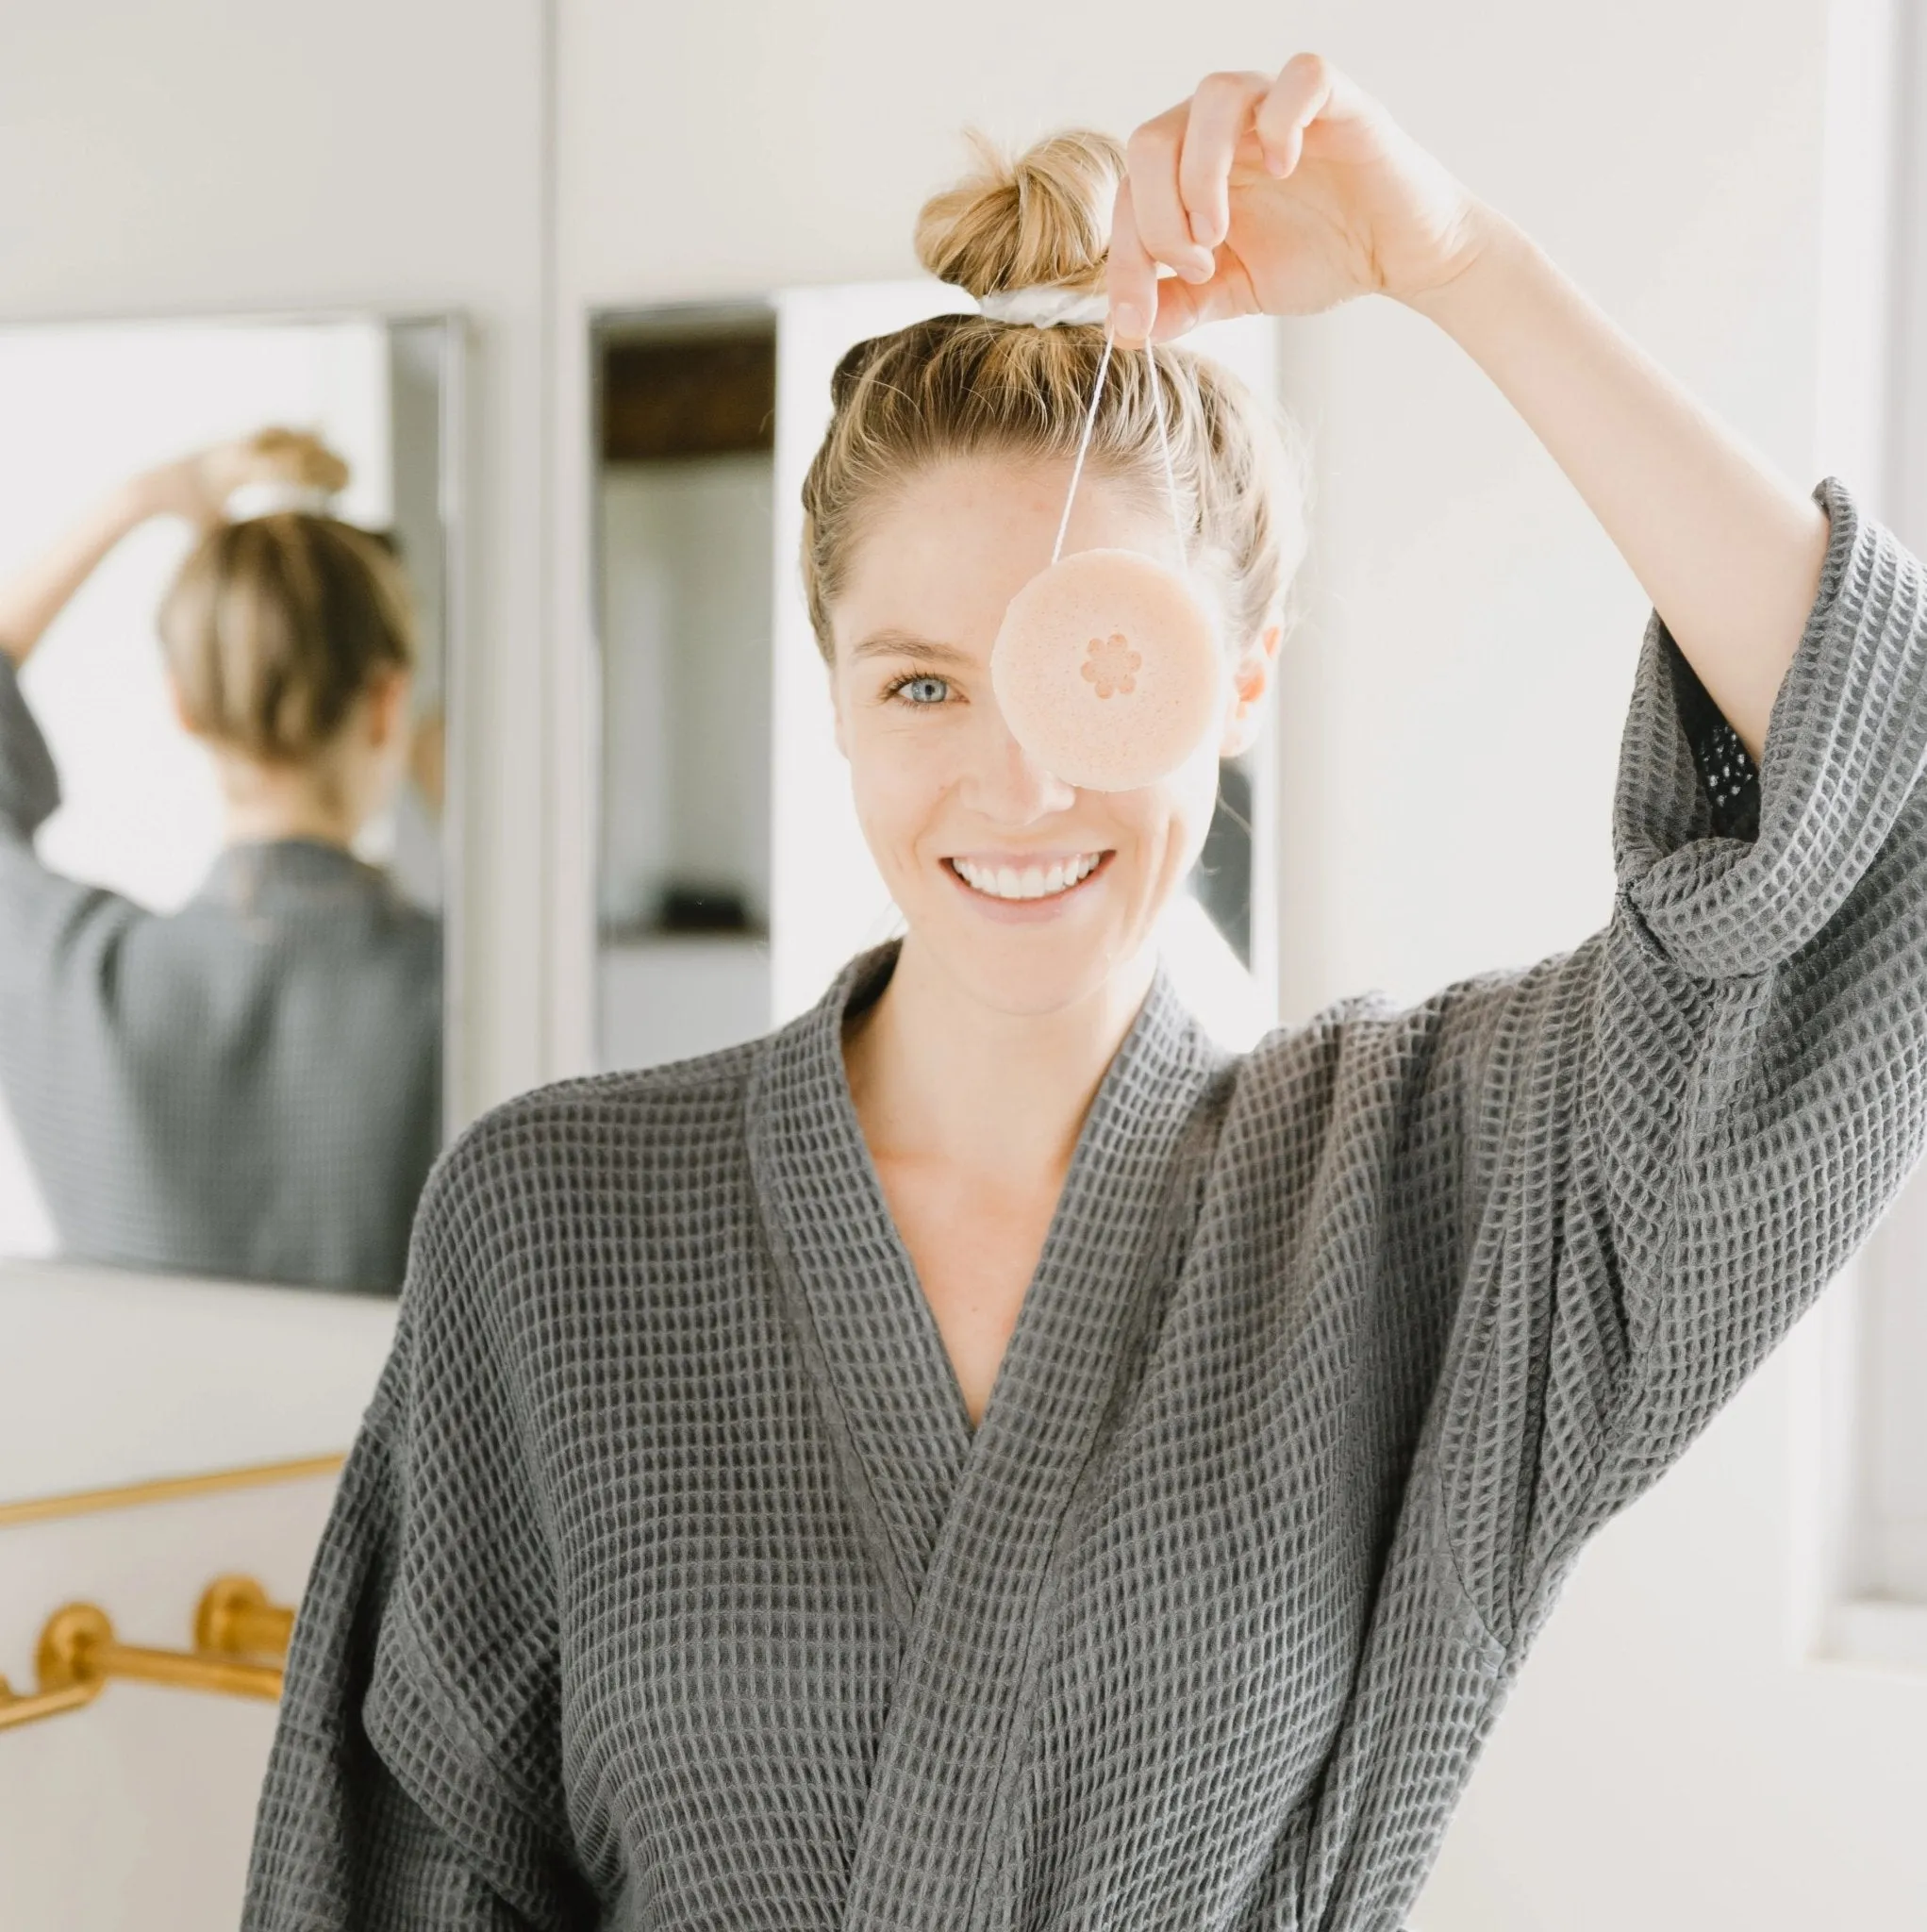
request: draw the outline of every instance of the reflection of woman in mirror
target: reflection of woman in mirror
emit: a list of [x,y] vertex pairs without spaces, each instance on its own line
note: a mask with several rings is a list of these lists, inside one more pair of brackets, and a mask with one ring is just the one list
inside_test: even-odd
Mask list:
[[[395,1351],[350,1463],[302,1615],[256,1849],[251,1926],[1298,1927],[1359,1932],[1403,1925],[1483,1740],[1578,1550],[1680,1456],[1863,1238],[1917,1156],[1927,1114],[1927,584],[1922,566],[1832,477],[1808,494],[1767,469],[1653,366],[1508,221],[1461,188],[1341,75],[1303,58],[1276,77],[1220,76],[1131,143],[1069,135],[925,209],[922,257],[983,302],[854,348],[806,490],[806,578],[862,822],[908,932],[851,960],[815,1008],[760,1041],[675,1065],[561,1084],[507,1104],[464,1134],[424,1197]],[[1179,346],[1161,350],[1161,397],[1193,573],[1217,594],[1229,675],[1213,730],[1171,779],[1122,793],[1071,789],[1024,753],[1000,716],[986,665],[1006,605],[1049,558],[1087,408],[1100,400],[1066,546],[1170,554],[1157,402],[1141,345],[1216,313],[1306,313],[1371,291],[1408,304],[1477,358],[1562,465],[1651,595],[1613,808],[1618,889],[1603,928],[1570,953],[1453,985],[1407,1010],[1366,995],[1228,1055],[1178,1005],[1151,937],[1205,833],[1218,758],[1247,741],[1270,686],[1302,507],[1262,415],[1229,376]]]
[[[133,477],[0,592],[0,1083],[68,1257],[137,1267],[378,1291],[399,1286],[413,1205],[438,1147],[441,1024],[440,926],[350,850],[362,825],[387,804],[410,755],[408,707],[415,645],[406,580],[383,540],[328,516],[292,509],[230,522],[224,506],[241,487],[335,490],[346,468],[311,438],[273,430]],[[158,613],[168,680],[180,723],[208,749],[224,799],[225,846],[192,899],[165,916],[49,870],[34,855],[34,834],[60,801],[55,768],[16,675],[59,611],[120,539],[147,518],[172,512],[204,527]]]

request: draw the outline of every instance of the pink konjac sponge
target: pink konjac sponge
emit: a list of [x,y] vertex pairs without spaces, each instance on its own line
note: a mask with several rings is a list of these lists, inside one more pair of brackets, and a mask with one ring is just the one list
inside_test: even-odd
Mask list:
[[1197,749],[1219,711],[1221,658],[1210,616],[1186,580],[1174,571],[1134,550],[1093,549],[1067,555],[1028,582],[1009,603],[991,652],[991,685],[1012,735],[1046,769],[1072,786],[1113,792],[1148,785],[1178,769]]

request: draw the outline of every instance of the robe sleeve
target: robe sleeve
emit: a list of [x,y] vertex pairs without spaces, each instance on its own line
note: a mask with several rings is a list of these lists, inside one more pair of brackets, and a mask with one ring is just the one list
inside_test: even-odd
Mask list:
[[560,1770],[558,1652],[551,1546],[487,1282],[491,1256],[471,1130],[440,1162],[418,1208],[395,1344],[348,1460],[296,1620],[277,1729],[258,1808],[243,1922],[245,1932],[506,1932],[509,1927],[558,1932],[595,1922],[572,1854]]
[[73,1136],[71,1045],[75,1024],[89,1038],[114,1031],[116,965],[126,938],[149,914],[116,892],[65,876],[42,863],[35,849],[36,835],[61,804],[61,791],[51,749],[22,691],[16,665],[0,651],[0,1076],[30,1158],[42,1148]]
[[1437,1507],[1457,1575],[1488,1634],[1517,1659],[1585,1541],[1674,1462],[1869,1234],[1927,1139],[1927,789],[1917,782],[1927,755],[1927,570],[1831,476],[1815,489],[1832,525],[1820,585],[1775,705],[1758,774],[1654,612],[1645,634],[1620,755],[1614,819],[1617,896],[1608,926],[1570,954],[1468,987],[1443,1021],[1462,1084],[1467,1158],[1464,1278],[1433,1419]]
[[[31,1015],[73,995],[75,986],[96,984],[110,966],[111,954],[129,924],[142,916],[140,907],[115,893],[65,876],[42,864],[35,850],[36,835],[61,804],[61,788],[50,747],[22,691],[16,665],[0,651],[0,1002],[10,1016]],[[45,1036],[46,1028],[31,1024],[5,1029],[9,1046],[31,1061],[34,1041]]]

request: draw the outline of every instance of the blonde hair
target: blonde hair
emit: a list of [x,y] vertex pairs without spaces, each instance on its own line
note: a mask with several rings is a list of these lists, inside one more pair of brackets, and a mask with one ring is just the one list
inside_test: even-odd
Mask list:
[[[981,455],[1069,459],[1076,452],[1105,339],[1101,325],[1031,326],[969,314],[939,316],[855,345],[832,377],[833,420],[804,482],[803,573],[810,617],[822,656],[832,657],[831,607],[842,591],[866,512],[922,470],[947,458]],[[1235,651],[1247,647],[1282,614],[1287,591],[1305,547],[1305,471],[1295,431],[1270,417],[1241,380],[1205,356],[1177,346],[1156,350],[1165,420],[1189,560],[1218,582]],[[1072,129],[1048,138],[1009,161],[976,136],[980,171],[925,203],[916,228],[917,254],[927,271],[978,297],[1038,285],[1090,291],[1103,286],[1112,201],[1125,163],[1122,145],[1105,134]],[[1091,472],[1141,489],[1161,506],[1166,495],[1156,413],[1145,354],[1114,352],[1100,401],[1088,461]]]
[[289,765],[313,762],[334,742],[354,705],[384,669],[407,671],[415,663],[415,633],[407,580],[392,548],[377,535],[329,517],[289,511],[217,525],[188,557],[161,604],[158,627],[190,727],[211,741],[264,764]]

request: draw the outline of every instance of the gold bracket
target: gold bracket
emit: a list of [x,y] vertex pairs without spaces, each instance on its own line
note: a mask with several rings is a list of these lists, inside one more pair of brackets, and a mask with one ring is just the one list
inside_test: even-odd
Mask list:
[[195,1649],[199,1654],[224,1657],[286,1657],[295,1615],[293,1607],[271,1604],[260,1583],[246,1575],[231,1574],[216,1578],[204,1592],[197,1607],[193,1636]]
[[115,1677],[213,1693],[274,1700],[281,1693],[283,1673],[277,1664],[259,1660],[285,1656],[295,1612],[271,1603],[257,1581],[229,1574],[213,1580],[202,1594],[194,1621],[194,1649],[174,1651],[122,1644],[107,1613],[94,1604],[74,1603],[56,1610],[43,1626],[37,1650],[37,1690],[17,1696],[0,1676],[0,1730],[85,1707]]

